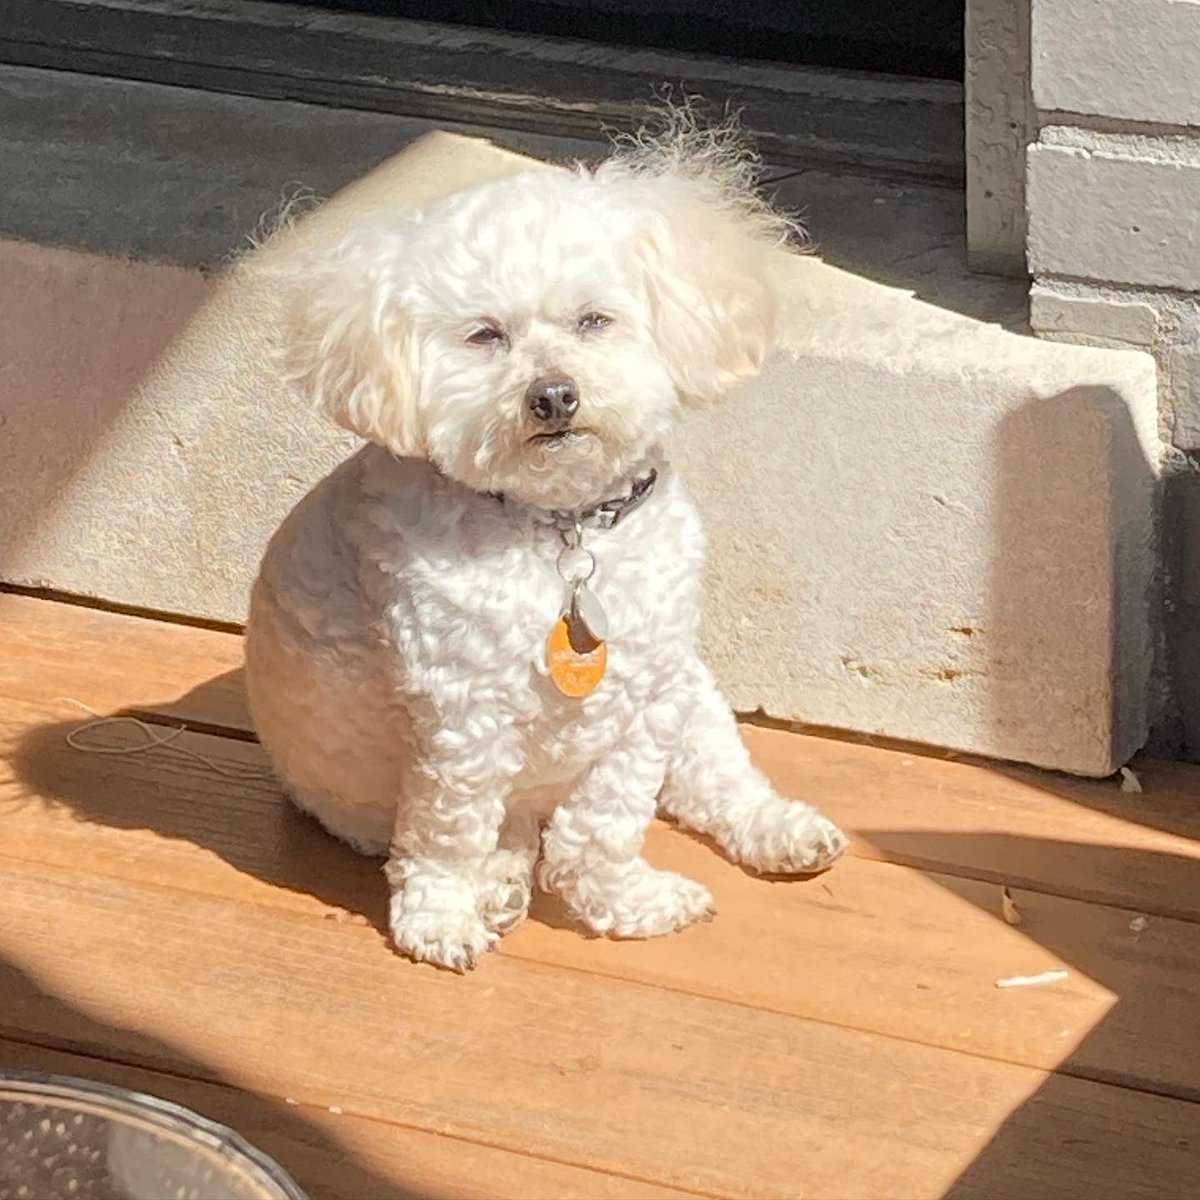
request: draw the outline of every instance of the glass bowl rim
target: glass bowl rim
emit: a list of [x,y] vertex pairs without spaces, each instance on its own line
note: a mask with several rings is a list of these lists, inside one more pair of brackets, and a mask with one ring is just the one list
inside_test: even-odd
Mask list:
[[32,1101],[91,1101],[125,1116],[135,1116],[175,1135],[183,1135],[220,1154],[230,1156],[249,1173],[256,1184],[264,1185],[274,1200],[309,1200],[306,1195],[276,1161],[248,1141],[234,1130],[182,1106],[147,1093],[77,1077],[42,1072],[0,1069],[0,1100],[5,1092],[23,1094]]

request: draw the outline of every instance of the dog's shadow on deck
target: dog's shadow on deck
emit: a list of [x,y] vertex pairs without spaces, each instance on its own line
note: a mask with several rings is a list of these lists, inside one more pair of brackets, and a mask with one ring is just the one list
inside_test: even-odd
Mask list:
[[[186,731],[165,745],[144,749],[150,735],[131,724],[88,730],[94,718],[82,715],[32,728],[22,736],[9,759],[24,792],[51,806],[69,809],[81,822],[121,829],[143,829],[168,839],[186,840],[214,854],[236,870],[274,888],[311,896],[327,907],[329,919],[366,921],[387,939],[387,891],[379,859],[360,856],[288,801],[251,729],[244,696],[243,671],[239,668],[222,673],[173,700],[150,700],[100,715],[144,721],[155,737],[166,737],[182,726]],[[568,917],[557,898],[536,891],[529,919],[555,929],[569,929],[583,938],[599,937]],[[710,838],[673,826],[721,856]],[[71,746],[69,737],[101,754]],[[767,880],[795,878],[758,875]]]
[[[190,842],[208,851],[240,873],[271,887],[316,898],[330,920],[366,922],[387,935],[387,891],[380,860],[361,856],[331,836],[287,800],[250,728],[243,698],[242,670],[236,668],[201,684],[173,701],[139,703],[101,716],[137,718],[161,738],[183,724],[187,729],[169,744],[127,753],[108,753],[146,745],[149,736],[131,723],[86,729],[92,719],[83,714],[28,729],[10,752],[11,768],[21,784],[22,802],[69,810],[81,822],[118,829],[145,830],[163,838]],[[215,891],[271,903],[268,893],[227,878],[213,881]],[[90,753],[67,743],[70,735],[80,744],[102,752]]]

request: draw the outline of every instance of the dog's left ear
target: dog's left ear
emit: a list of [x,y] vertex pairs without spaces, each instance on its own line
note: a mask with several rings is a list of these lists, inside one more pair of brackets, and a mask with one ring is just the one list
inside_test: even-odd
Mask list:
[[284,372],[301,393],[339,425],[404,457],[420,457],[425,453],[417,392],[419,373],[410,321],[399,296],[405,232],[403,225],[381,227],[369,222],[348,232],[339,243],[305,255],[292,265],[286,286],[290,294],[280,355]]
[[687,181],[667,177],[642,183],[650,193],[653,211],[636,250],[644,269],[655,339],[684,401],[703,403],[717,399],[737,382],[757,373],[775,340],[778,303],[771,281],[770,260],[778,242],[756,213],[713,204],[705,189],[694,189]]

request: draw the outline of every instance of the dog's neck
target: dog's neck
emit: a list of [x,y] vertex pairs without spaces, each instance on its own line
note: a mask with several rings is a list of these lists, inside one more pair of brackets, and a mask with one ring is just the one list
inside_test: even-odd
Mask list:
[[[657,469],[650,468],[631,482],[627,491],[620,494],[577,509],[535,509],[541,521],[564,534],[592,529],[608,530],[613,528],[648,500],[660,475]],[[504,493],[489,493],[497,500],[504,504]]]

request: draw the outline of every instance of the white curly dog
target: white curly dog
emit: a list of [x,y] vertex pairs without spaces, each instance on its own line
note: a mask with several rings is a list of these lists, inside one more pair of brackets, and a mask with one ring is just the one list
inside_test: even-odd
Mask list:
[[[621,148],[596,169],[537,168],[457,193],[424,209],[374,213],[295,268],[296,297],[283,347],[288,373],[303,394],[369,443],[315,488],[274,534],[254,588],[246,649],[249,698],[259,736],[295,803],[360,852],[386,857],[394,945],[412,959],[464,971],[526,915],[535,879],[591,931],[630,939],[660,935],[713,915],[714,898],[703,885],[645,862],[642,841],[657,810],[714,841],[730,858],[756,872],[809,873],[826,868],[845,848],[845,835],[810,805],[780,797],[750,761],[731,712],[696,652],[704,539],[697,513],[665,455],[674,421],[757,371],[773,341],[776,304],[768,261],[790,226],[755,194],[752,165],[723,132],[700,134],[685,121],[669,135]],[[569,636],[548,650],[548,636],[562,625]]]

